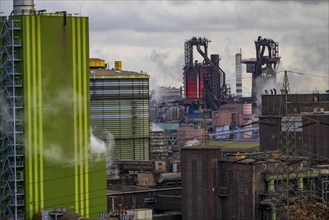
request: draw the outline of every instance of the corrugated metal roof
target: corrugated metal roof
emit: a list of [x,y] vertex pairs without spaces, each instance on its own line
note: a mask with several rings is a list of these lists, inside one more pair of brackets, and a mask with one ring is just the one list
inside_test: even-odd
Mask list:
[[149,75],[145,73],[141,73],[130,71],[126,71],[124,70],[120,71],[112,69],[93,69],[91,70],[90,71],[90,78],[150,78],[150,76]]

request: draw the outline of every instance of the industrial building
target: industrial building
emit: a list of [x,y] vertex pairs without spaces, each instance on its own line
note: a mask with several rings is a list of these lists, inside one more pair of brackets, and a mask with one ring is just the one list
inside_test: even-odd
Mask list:
[[112,160],[149,160],[150,129],[149,108],[149,75],[145,73],[140,73],[122,70],[122,63],[119,61],[115,62],[115,68],[110,69],[105,67],[105,61],[101,59],[90,59],[90,98],[91,124],[93,128],[93,133],[99,138],[106,141],[109,133],[113,135],[115,143]]
[[[298,161],[285,161],[285,157],[278,151],[266,152],[244,153],[222,153],[220,148],[201,147],[192,147],[182,148],[182,220],[199,219],[219,219],[223,220],[236,219],[266,219],[270,220],[281,219],[300,219],[300,217],[308,217],[313,216],[314,219],[327,219],[329,207],[329,175],[328,164],[324,161],[320,162],[309,158],[298,158]],[[288,165],[292,169],[286,169]]]
[[100,212],[106,210],[106,168],[104,159],[90,160],[94,156],[89,150],[89,132],[90,128],[89,113],[89,69],[88,59],[89,49],[88,18],[70,15],[65,12],[48,13],[34,10],[34,4],[32,0],[25,1],[14,1],[14,8],[12,13],[9,17],[1,16],[0,31],[0,71],[1,111],[0,118],[1,122],[0,139],[0,219],[32,219],[33,214],[40,212],[45,208],[52,208],[63,207],[88,217],[98,216]]
[[142,209],[146,208],[153,209],[153,219],[181,219],[181,176],[180,161],[159,160],[155,161],[137,161],[129,160],[125,161],[121,160],[113,163],[119,169],[119,179],[108,179],[108,208],[110,216],[115,216],[119,213],[125,213],[126,210],[131,209]]
[[152,125],[150,129],[150,160],[162,158],[167,158],[172,150],[168,145],[168,144],[165,132],[164,130],[154,123],[152,123]]
[[[295,132],[296,147],[299,154],[329,158],[329,93],[320,93],[316,92],[312,94],[290,94],[288,107],[290,116],[292,116],[294,125],[292,132]],[[280,115],[282,104],[283,95],[271,95],[262,95],[262,115],[260,118],[260,151],[273,150],[277,150],[279,145],[279,130],[281,127],[282,116]]]
[[[252,111],[252,103],[236,103],[232,104],[227,104],[220,106],[218,110],[212,112],[212,127],[216,133],[212,136],[216,139],[231,139],[229,138],[238,139],[248,139],[255,138],[251,131],[253,118]],[[231,131],[236,131],[239,130],[241,131],[236,133],[234,137],[231,137]],[[225,134],[226,135],[215,135],[218,134]]]

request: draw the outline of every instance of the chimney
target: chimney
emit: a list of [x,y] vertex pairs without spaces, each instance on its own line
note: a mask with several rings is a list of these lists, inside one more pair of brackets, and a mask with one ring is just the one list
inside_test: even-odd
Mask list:
[[242,97],[242,55],[241,53],[237,53],[235,56],[235,62],[236,78],[236,96],[238,97]]
[[34,0],[14,0],[13,3],[13,9],[12,14],[15,15],[29,15],[34,14]]

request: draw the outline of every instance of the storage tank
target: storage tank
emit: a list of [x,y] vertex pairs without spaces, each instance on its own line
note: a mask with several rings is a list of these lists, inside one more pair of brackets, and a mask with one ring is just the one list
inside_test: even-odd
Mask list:
[[89,65],[91,69],[98,68],[103,68],[105,69],[106,67],[105,60],[97,58],[90,58],[89,61]]
[[33,14],[34,12],[34,0],[14,0],[13,3],[13,14],[18,15],[24,15]]
[[161,173],[157,175],[156,179],[159,184],[171,182],[177,182],[181,180],[181,172],[177,172],[175,173]]
[[120,71],[122,71],[122,61],[115,61],[115,70]]

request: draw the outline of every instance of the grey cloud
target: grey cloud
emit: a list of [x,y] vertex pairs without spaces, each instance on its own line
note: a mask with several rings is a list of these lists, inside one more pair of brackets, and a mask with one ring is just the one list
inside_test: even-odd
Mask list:
[[183,56],[178,56],[176,60],[172,62],[168,61],[169,53],[164,53],[158,52],[155,50],[154,49],[150,55],[150,60],[156,64],[162,76],[169,77],[172,79],[176,81],[181,81],[182,79],[182,72]]
[[[184,61],[184,41],[194,36],[203,36],[213,40],[209,46],[209,54],[218,53],[222,56],[221,67],[228,73],[234,73],[234,54],[242,47],[243,58],[255,57],[255,49],[254,42],[259,35],[279,42],[282,63],[280,70],[286,69],[320,75],[328,75],[328,1],[110,1],[90,1],[53,1],[53,3],[41,1],[36,2],[38,9],[47,6],[48,11],[57,10],[66,10],[70,12],[79,12],[84,16],[89,16],[90,22],[90,50],[92,56],[122,60],[126,66],[134,70],[145,69],[150,72],[152,81],[158,83],[165,83],[166,75],[173,74],[170,78],[174,79],[182,85],[182,72],[181,68]],[[318,78],[309,77],[291,74],[292,86],[312,87],[303,84],[306,77],[313,87],[327,88],[327,82]]]

